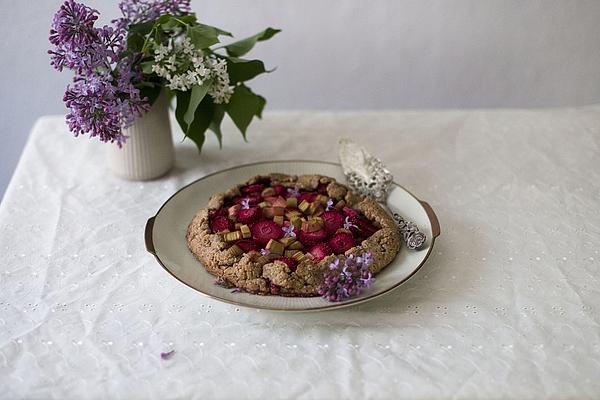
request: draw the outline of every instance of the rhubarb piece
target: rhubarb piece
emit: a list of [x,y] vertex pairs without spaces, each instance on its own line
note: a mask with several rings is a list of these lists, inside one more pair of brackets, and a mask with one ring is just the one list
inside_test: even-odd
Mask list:
[[265,201],[262,202],[257,205],[261,208],[264,208],[272,206],[271,205],[271,204]]
[[290,220],[294,217],[300,217],[304,215],[299,211],[297,210],[288,210],[290,211],[286,211],[285,216]]
[[260,244],[264,245],[268,243],[271,239],[276,240],[282,238],[284,233],[279,225],[274,222],[270,220],[260,220],[251,226],[252,237]]
[[234,241],[238,241],[236,240],[242,239],[242,235],[240,231],[235,231],[233,232],[229,232],[224,234],[223,237],[224,240],[229,242]]
[[273,217],[273,221],[279,225],[280,226],[282,226],[284,221],[284,217],[280,215]]
[[248,225],[241,225],[239,229],[240,229],[243,238],[246,239],[250,238],[252,236],[251,231]]
[[319,243],[315,245],[309,250],[309,253],[313,255],[316,262],[320,261],[327,256],[331,254],[332,254],[332,250],[330,246],[326,243]]
[[340,254],[344,253],[351,248],[355,246],[355,242],[352,234],[348,233],[337,233],[330,239],[328,243],[331,248],[336,254]]
[[249,224],[256,221],[260,218],[261,214],[261,209],[256,207],[252,207],[248,209],[240,209],[237,215],[237,221],[244,224]]
[[267,187],[269,188],[264,189],[261,194],[263,198],[272,197],[276,195],[276,191],[271,187]]
[[240,204],[236,204],[228,208],[228,216],[231,217],[236,217],[236,216],[238,212],[241,208],[241,206]]
[[240,248],[246,253],[253,251],[257,251],[257,253],[260,249],[260,248],[254,241],[250,240],[240,240],[236,242],[236,245]]
[[285,237],[279,240],[286,248],[293,243],[297,241],[294,237]]
[[230,220],[225,216],[221,215],[214,217],[210,223],[210,227],[213,233],[217,233],[229,230],[232,228]]
[[303,201],[302,200],[298,206],[298,209],[304,213],[309,209],[310,205],[310,204],[308,201],[304,200]]
[[302,223],[301,230],[305,232],[314,232],[319,230],[323,228],[323,224],[317,220],[311,219],[310,220],[304,221]]
[[326,205],[328,200],[329,200],[329,197],[325,195],[321,194],[320,194],[316,196],[316,201],[317,201],[323,205]]
[[346,205],[346,204],[345,200],[341,200],[337,202],[334,207],[339,210],[343,209]]
[[288,197],[286,201],[286,207],[291,208],[296,208],[298,205],[298,199],[294,197]]
[[300,229],[303,221],[304,220],[298,217],[293,217],[290,219],[290,223],[297,229]]
[[287,200],[280,196],[278,196],[272,203],[273,207],[278,207],[285,208],[287,205]]
[[320,207],[320,203],[317,201],[310,203],[308,210],[307,209],[306,214],[311,215],[315,214]]
[[328,232],[332,233],[336,231],[344,225],[344,218],[343,214],[336,210],[331,210],[323,213],[321,216],[324,222],[324,227]]
[[235,256],[239,256],[243,254],[244,253],[243,249],[238,246],[234,244],[234,245],[230,247],[227,251],[232,255]]
[[266,244],[266,249],[270,251],[270,253],[282,255],[284,251],[284,245],[276,240],[272,239]]
[[306,259],[306,255],[300,251],[296,251],[291,257],[297,261],[299,263]]
[[302,244],[306,246],[311,246],[323,241],[327,238],[328,234],[324,228],[320,230],[315,232],[309,232],[299,231],[297,237]]
[[299,250],[303,249],[304,246],[303,245],[301,242],[296,240],[288,245],[287,248],[291,250]]
[[299,250],[287,250],[287,248],[284,252],[284,256],[291,257]]

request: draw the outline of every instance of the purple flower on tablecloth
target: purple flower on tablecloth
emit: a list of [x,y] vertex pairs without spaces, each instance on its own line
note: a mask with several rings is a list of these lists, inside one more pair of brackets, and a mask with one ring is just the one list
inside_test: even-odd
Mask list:
[[160,356],[162,360],[167,360],[171,358],[174,355],[175,351],[176,350],[171,350],[167,352],[162,352],[161,351]]
[[373,262],[372,255],[369,251],[357,256],[351,254],[341,265],[339,258],[330,263],[329,270],[324,275],[324,284],[319,290],[319,294],[326,299],[333,302],[341,301],[360,294],[362,290],[371,286],[375,280],[372,273],[368,269]]
[[162,15],[169,14],[179,16],[191,13],[190,0],[123,0],[119,3],[119,7],[125,19],[128,23],[137,23],[154,20]]
[[76,72],[72,83],[67,88],[63,100],[69,109],[66,119],[70,129],[76,136],[87,133],[105,142],[115,142],[121,147],[127,138],[122,133],[121,128],[130,126],[135,118],[140,116],[149,109],[146,98],[141,98],[139,89],[134,84],[141,79],[141,72],[137,64],[139,56],[133,55],[122,58],[121,54],[126,46],[126,32],[123,26],[104,26],[98,29],[93,25],[97,19],[98,11],[72,0],[67,0],[55,14],[51,28],[49,40],[55,47],[49,51],[52,65],[61,72],[66,67]]

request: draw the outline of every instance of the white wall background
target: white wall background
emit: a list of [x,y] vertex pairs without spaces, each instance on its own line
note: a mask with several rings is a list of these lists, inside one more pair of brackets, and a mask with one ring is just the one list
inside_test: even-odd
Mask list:
[[[194,9],[202,21],[225,28],[242,37],[268,26],[283,28],[283,32],[270,42],[263,43],[254,54],[278,69],[275,73],[255,81],[252,87],[269,99],[268,109],[306,109],[310,110],[486,107],[528,107],[578,105],[600,102],[600,0],[452,0],[245,0],[193,0]],[[0,56],[0,135],[0,195],[4,191],[33,122],[39,115],[65,113],[61,98],[70,76],[51,70],[46,53],[48,29],[52,14],[61,4],[61,0],[0,0]],[[116,0],[87,0],[87,4],[99,9],[105,22],[117,16]]]

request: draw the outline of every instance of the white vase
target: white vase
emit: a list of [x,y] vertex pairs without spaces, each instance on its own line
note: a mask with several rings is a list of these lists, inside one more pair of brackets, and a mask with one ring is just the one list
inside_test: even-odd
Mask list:
[[108,145],[107,159],[109,168],[115,175],[128,180],[150,180],[164,175],[174,166],[174,148],[169,120],[168,103],[167,97],[163,91],[150,110],[140,118],[137,118],[131,127],[123,129],[123,134],[129,137],[121,149],[114,145]]

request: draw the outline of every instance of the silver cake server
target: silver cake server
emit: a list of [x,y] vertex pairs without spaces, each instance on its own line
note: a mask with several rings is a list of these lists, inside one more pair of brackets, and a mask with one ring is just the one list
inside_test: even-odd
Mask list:
[[[388,195],[393,181],[393,176],[380,159],[369,154],[365,149],[354,142],[347,139],[341,139],[339,143],[339,158],[349,187],[360,194],[373,199],[389,210],[386,204]],[[425,234],[421,232],[414,223],[406,220],[397,213],[390,212],[397,224],[404,241],[408,249],[417,250],[422,248],[425,243],[427,238]]]

